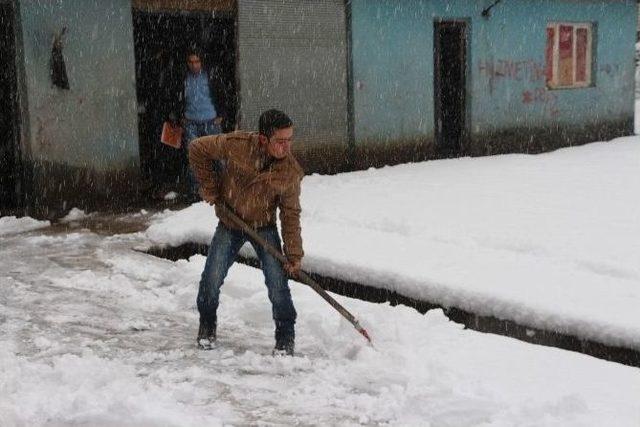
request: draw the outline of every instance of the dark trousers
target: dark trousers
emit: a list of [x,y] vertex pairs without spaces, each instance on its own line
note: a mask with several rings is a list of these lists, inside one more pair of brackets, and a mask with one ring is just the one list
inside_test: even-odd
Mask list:
[[[297,315],[292,300],[288,283],[288,279],[281,263],[258,244],[241,231],[231,229],[219,222],[208,251],[207,259],[201,277],[197,299],[197,304],[200,316],[210,322],[217,322],[216,314],[219,303],[220,290],[229,269],[234,262],[237,254],[246,241],[250,242],[258,255],[264,275],[270,301],[272,305],[272,313],[276,328],[276,343],[293,342],[295,334],[294,326]],[[258,234],[275,248],[281,249],[281,243],[277,228],[275,225],[257,229]]]

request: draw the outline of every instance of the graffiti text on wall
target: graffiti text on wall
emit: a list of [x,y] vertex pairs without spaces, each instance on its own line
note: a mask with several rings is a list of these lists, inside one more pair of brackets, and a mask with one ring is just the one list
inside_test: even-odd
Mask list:
[[545,80],[545,66],[543,62],[539,62],[532,59],[519,60],[507,59],[480,59],[478,63],[478,70],[481,76],[489,77],[490,93],[493,93],[495,83],[502,81],[519,81],[537,82]]

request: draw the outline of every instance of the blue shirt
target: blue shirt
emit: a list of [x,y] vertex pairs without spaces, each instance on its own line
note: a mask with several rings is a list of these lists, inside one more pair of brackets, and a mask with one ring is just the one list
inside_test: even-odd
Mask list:
[[197,74],[188,73],[185,82],[185,118],[189,120],[198,121],[207,121],[212,120],[218,115],[212,102],[207,73],[203,71]]

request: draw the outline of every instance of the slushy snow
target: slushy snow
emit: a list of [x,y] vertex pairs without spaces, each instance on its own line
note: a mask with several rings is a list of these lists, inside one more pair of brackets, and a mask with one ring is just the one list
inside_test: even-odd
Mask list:
[[298,313],[296,358],[272,358],[273,322],[261,271],[235,264],[221,292],[218,348],[208,352],[196,350],[197,313],[194,299],[205,258],[198,255],[174,263],[132,250],[150,244],[143,232],[105,237],[80,228],[67,231],[46,229],[0,237],[0,426],[169,426],[268,425],[573,426],[636,426],[640,424],[640,370],[559,349],[532,345],[511,339],[467,330],[447,319],[439,309],[422,315],[410,308],[370,303],[334,296],[358,317],[372,335],[375,347],[368,346],[363,338],[327,304],[306,286],[292,282],[292,292]]

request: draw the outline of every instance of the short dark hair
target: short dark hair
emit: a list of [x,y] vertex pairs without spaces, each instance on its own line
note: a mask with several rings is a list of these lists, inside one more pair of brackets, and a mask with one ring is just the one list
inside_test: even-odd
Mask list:
[[293,126],[293,122],[287,114],[277,109],[270,109],[262,113],[259,119],[259,133],[269,138],[273,135],[276,130],[287,128]]
[[187,59],[191,56],[196,56],[202,60],[201,50],[196,47],[189,47],[191,48],[187,49],[187,53],[185,58]]

